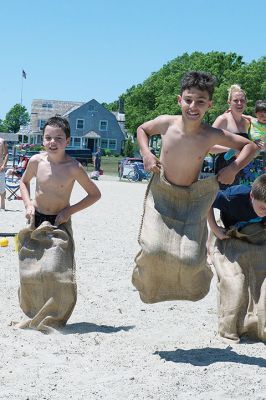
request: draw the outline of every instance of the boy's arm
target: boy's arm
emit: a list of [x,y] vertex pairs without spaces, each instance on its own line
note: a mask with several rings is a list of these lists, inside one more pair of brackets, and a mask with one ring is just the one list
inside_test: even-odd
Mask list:
[[159,159],[153,154],[151,152],[149,148],[149,137],[155,135],[161,135],[165,133],[169,125],[169,116],[160,116],[152,120],[144,123],[138,127],[137,132],[137,138],[142,156],[145,170],[150,171],[156,173],[160,173],[161,164]]
[[29,161],[26,169],[20,181],[20,189],[22,200],[23,200],[26,211],[26,218],[30,219],[31,216],[34,215],[35,211],[32,200],[30,198],[30,182],[33,177],[36,176],[37,165],[37,161],[34,156],[29,160]]
[[218,174],[218,181],[224,184],[232,184],[235,178],[236,174],[250,162],[254,157],[258,149],[257,145],[249,140],[243,137],[236,134],[233,134],[227,131],[220,130],[216,143],[220,145],[235,149],[240,152],[237,158],[228,166],[220,170]]
[[212,230],[216,237],[222,240],[229,238],[230,237],[226,235],[226,229],[218,225],[215,218],[214,211],[213,207],[211,207],[208,213],[207,218],[211,230]]
[[98,188],[92,180],[88,176],[81,164],[78,164],[78,166],[74,168],[74,178],[83,188],[87,192],[87,196],[77,203],[67,207],[61,211],[57,216],[55,221],[55,225],[59,225],[68,221],[71,215],[80,211],[90,206],[100,199],[101,194]]
[[7,164],[8,160],[8,150],[7,145],[4,141],[3,144],[3,151],[4,159],[2,165],[0,167],[0,171],[5,171],[5,168]]

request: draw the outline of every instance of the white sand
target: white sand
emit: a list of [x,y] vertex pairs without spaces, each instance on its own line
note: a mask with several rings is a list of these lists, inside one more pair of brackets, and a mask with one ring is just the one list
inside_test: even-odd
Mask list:
[[[266,399],[266,348],[264,343],[247,341],[232,348],[222,343],[217,336],[216,291],[216,278],[213,279],[211,291],[205,299],[196,303],[184,302],[169,302],[153,305],[146,305],[141,302],[131,283],[134,256],[138,250],[137,238],[146,184],[121,182],[104,176],[97,184],[102,192],[102,198],[97,204],[73,217],[74,236],[76,243],[78,301],[68,324],[62,333],[47,335],[32,330],[17,330],[8,325],[10,321],[23,319],[23,315],[19,307],[17,294],[18,282],[18,263],[12,237],[8,248],[0,248],[1,277],[0,288],[1,293],[0,398],[5,400],[76,399],[112,399],[116,400],[147,399],[196,399],[242,399]],[[22,201],[12,201],[7,203],[8,212],[0,212],[1,231],[15,232],[25,224]],[[84,193],[78,185],[73,192],[73,201],[78,200]]]

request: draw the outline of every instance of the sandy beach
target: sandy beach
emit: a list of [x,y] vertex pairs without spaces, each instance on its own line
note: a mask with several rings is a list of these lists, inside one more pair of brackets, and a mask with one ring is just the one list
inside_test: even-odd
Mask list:
[[[266,347],[264,343],[244,340],[238,345],[231,347],[221,342],[217,335],[216,278],[213,278],[210,293],[200,302],[168,302],[151,305],[143,304],[131,283],[134,258],[139,248],[137,239],[146,184],[121,182],[115,177],[103,176],[97,183],[103,198],[96,204],[72,217],[76,252],[78,300],[74,311],[65,328],[60,332],[48,335],[32,330],[19,330],[10,325],[11,321],[19,321],[25,318],[19,306],[17,293],[18,285],[18,261],[13,239],[9,238],[9,246],[0,249],[1,276],[0,289],[1,293],[0,400],[40,400],[60,399],[89,400],[108,399],[121,400],[145,399],[185,400],[238,399],[266,400]],[[6,203],[7,211],[0,211],[1,232],[16,232],[25,225],[23,202],[13,200]],[[74,188],[72,202],[78,201],[85,193],[77,184]]]

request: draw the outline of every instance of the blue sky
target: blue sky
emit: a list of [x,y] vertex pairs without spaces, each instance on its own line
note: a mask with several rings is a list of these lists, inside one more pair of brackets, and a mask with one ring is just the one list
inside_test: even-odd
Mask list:
[[246,63],[265,55],[265,18],[266,4],[264,0],[255,0],[251,2],[243,0],[191,0],[187,1],[173,0],[123,0],[23,0],[10,0],[1,2],[0,37],[0,116],[2,120],[13,105],[20,102],[21,92],[21,72],[23,68],[27,74],[27,79],[23,81],[23,103],[30,113],[31,100],[40,98],[57,100],[88,101],[93,98],[100,102],[111,102],[133,85],[141,83],[153,72],[157,71],[167,62],[184,53],[216,51],[235,52],[242,56]]

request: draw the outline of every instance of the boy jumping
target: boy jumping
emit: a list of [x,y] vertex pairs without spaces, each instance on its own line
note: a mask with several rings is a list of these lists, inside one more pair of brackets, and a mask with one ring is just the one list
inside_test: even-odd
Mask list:
[[[145,169],[155,173],[147,190],[139,239],[142,249],[136,257],[136,266],[133,273],[133,283],[140,293],[141,299],[145,302],[153,302],[178,299],[197,300],[205,296],[208,292],[212,273],[206,265],[207,213],[215,197],[218,187],[216,177],[200,181],[198,179],[204,159],[212,147],[217,144],[223,146],[240,150],[239,157],[227,167],[219,171],[218,181],[225,184],[231,184],[234,180],[235,176],[252,158],[256,154],[257,146],[245,138],[230,133],[224,130],[214,128],[202,122],[205,113],[212,106],[212,97],[216,80],[208,73],[193,71],[185,75],[181,83],[181,94],[177,97],[182,112],[181,116],[163,115],[141,125],[137,131],[137,135],[143,159]],[[162,145],[160,160],[150,152],[149,145],[149,138],[153,135],[161,135]]]

